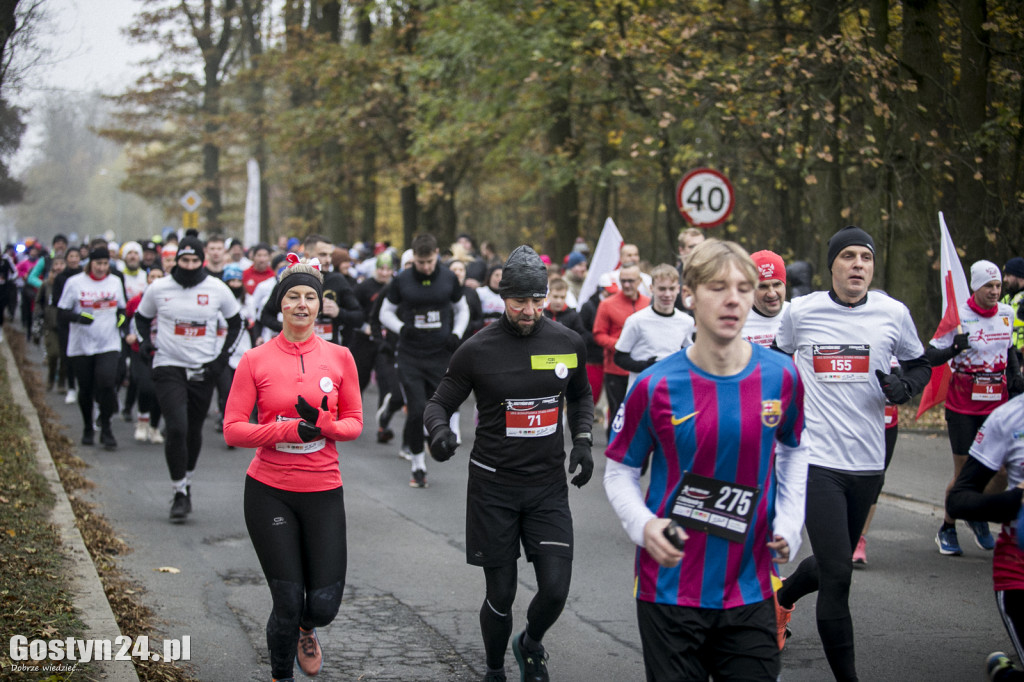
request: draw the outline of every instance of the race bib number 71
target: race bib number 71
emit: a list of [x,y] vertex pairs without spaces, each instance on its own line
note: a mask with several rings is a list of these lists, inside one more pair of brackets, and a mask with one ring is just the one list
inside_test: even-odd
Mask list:
[[533,399],[506,399],[506,437],[538,437],[545,436],[555,433],[558,426],[561,395]]

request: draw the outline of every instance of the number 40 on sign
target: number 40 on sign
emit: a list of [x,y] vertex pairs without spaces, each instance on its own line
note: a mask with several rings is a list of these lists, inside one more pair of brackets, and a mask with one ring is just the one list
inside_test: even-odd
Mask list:
[[724,223],[733,210],[734,202],[733,188],[727,178],[720,172],[706,168],[699,168],[687,173],[677,186],[676,195],[677,207],[683,217],[693,226],[703,228],[715,227]]

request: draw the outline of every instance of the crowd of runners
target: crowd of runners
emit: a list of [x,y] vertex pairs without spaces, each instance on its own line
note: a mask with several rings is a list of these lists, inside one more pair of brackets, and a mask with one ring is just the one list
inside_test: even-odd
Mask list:
[[[857,680],[851,587],[853,567],[866,564],[870,521],[896,444],[900,411],[945,364],[951,372],[944,406],[952,457],[946,516],[934,539],[940,555],[963,554],[955,520],[962,519],[979,549],[992,552],[997,607],[1020,657],[1018,629],[1024,627],[1024,556],[1015,530],[1024,491],[1021,350],[1024,346],[1024,258],[970,264],[968,300],[959,302],[960,326],[922,345],[906,305],[872,286],[876,255],[873,236],[853,225],[831,235],[820,291],[811,287],[813,268],[764,249],[753,253],[690,228],[679,235],[677,261],[653,265],[625,242],[608,272],[588,272],[592,252],[584,241],[554,260],[523,244],[503,259],[492,245],[463,234],[449,246],[421,233],[403,250],[388,243],[337,245],[323,234],[252,245],[192,231],[158,240],[69,244],[65,237],[8,246],[0,260],[0,325],[19,319],[18,332],[45,348],[46,386],[80,408],[82,446],[120,448],[110,423],[119,417],[135,423],[134,440],[163,446],[169,476],[170,521],[183,524],[190,516],[205,421],[214,418],[228,446],[256,449],[244,481],[246,523],[274,602],[266,630],[273,680],[318,674],[324,659],[315,630],[333,621],[343,600],[347,560],[341,456],[363,429],[362,393],[375,381],[379,401],[369,409],[377,439],[410,462],[409,486],[428,489],[427,456],[439,464],[461,454],[460,406],[473,394],[475,427],[468,459],[466,561],[483,569],[486,587],[479,614],[488,681],[506,680],[505,659],[510,645],[522,680],[548,680],[544,635],[556,622],[570,593],[574,535],[566,485],[585,486],[594,474],[593,429],[602,426],[608,439],[603,487],[636,551],[636,612],[648,680],[778,679],[790,621],[802,596],[817,592],[815,619],[825,658],[836,680]],[[521,551],[533,566],[538,588],[518,633],[511,620]],[[996,651],[985,664],[992,680],[1024,679],[1008,655]],[[805,532],[812,552],[790,569]],[[988,522],[1003,524],[994,538]]]

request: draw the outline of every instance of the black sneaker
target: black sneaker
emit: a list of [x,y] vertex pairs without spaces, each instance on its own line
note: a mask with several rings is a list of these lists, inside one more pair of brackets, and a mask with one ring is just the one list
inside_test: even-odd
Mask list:
[[393,431],[388,428],[379,428],[377,432],[377,442],[380,443],[385,444],[389,442],[393,439],[394,435]]
[[122,416],[125,422],[130,423],[134,420],[132,412],[130,408],[122,411]]
[[546,667],[547,653],[542,648],[538,653],[524,648],[521,641],[525,631],[513,638],[513,653],[521,673],[520,682],[548,682],[549,678]]
[[414,470],[409,485],[414,488],[427,488],[428,486],[426,479],[426,474],[425,470]]
[[502,672],[487,672],[482,679],[485,682],[507,682],[507,678],[505,672],[501,671]]
[[170,512],[170,519],[175,522],[183,522],[186,518],[191,508],[191,504],[189,498],[186,493],[176,492],[175,493]]
[[81,442],[82,445],[94,445],[95,441],[95,434],[94,430],[90,428],[83,431]]
[[110,425],[101,428],[100,442],[106,450],[112,451],[117,449],[117,442],[113,434]]

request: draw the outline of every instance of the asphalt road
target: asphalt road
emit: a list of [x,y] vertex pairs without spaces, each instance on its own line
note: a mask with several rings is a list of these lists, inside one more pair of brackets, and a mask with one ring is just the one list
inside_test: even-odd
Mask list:
[[[477,616],[483,597],[483,573],[464,562],[464,509],[472,409],[468,404],[461,413],[465,442],[454,459],[442,465],[428,460],[428,490],[409,488],[409,464],[397,456],[397,446],[376,444],[372,409],[367,408],[363,437],[340,448],[346,501],[349,558],[346,594],[337,620],[319,632],[326,656],[321,680],[478,680],[485,669]],[[242,483],[252,451],[227,449],[210,418],[193,488],[194,511],[186,525],[172,525],[167,519],[172,494],[161,446],[134,442],[133,427],[118,416],[114,428],[121,447],[111,453],[94,446],[77,448],[96,487],[85,493],[134,551],[121,559],[121,567],[145,589],[144,601],[158,614],[165,637],[191,639],[191,664],[199,680],[269,680],[264,630],[271,599],[246,533],[242,513]],[[965,526],[960,534],[966,555],[955,559],[938,555],[933,539],[941,518],[939,506],[951,466],[946,437],[903,433],[868,543],[869,566],[855,572],[852,597],[860,677],[864,680],[959,680],[983,678],[983,660],[990,651],[1013,649],[996,612],[991,585],[991,556],[975,547]],[[597,465],[592,483],[580,490],[569,486],[577,540],[573,584],[564,614],[545,639],[552,680],[643,680],[643,667],[631,593],[633,550],[606,500],[601,484],[603,442],[595,446]],[[831,679],[816,633],[812,596],[799,603],[792,621],[793,635],[783,655],[783,681],[817,681]],[[531,567],[520,559],[520,586],[515,609],[516,631],[522,628],[534,584]],[[50,393],[49,400],[77,442],[81,429],[77,406],[64,404],[62,395]],[[372,386],[365,396],[367,406],[377,404]],[[505,662],[510,675],[516,667],[510,650]]]

